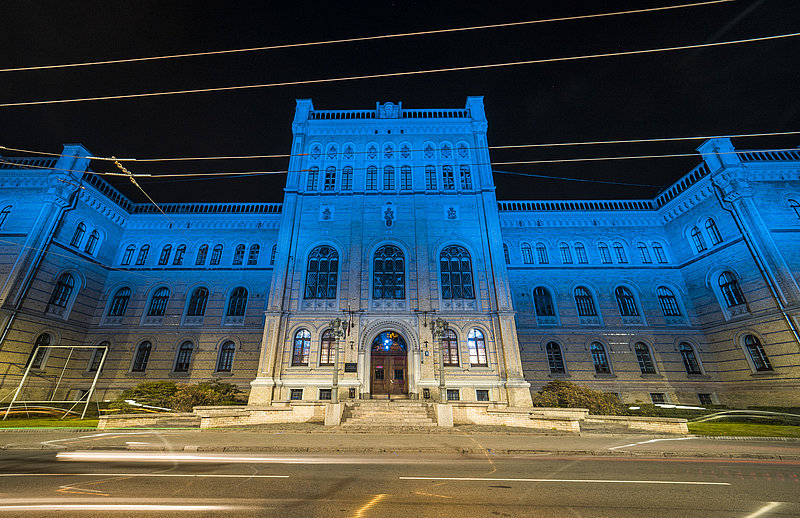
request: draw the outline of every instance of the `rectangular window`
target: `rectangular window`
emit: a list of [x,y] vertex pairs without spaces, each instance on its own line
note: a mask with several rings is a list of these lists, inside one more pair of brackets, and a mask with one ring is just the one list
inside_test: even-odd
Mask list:
[[490,401],[489,394],[489,390],[476,390],[476,400],[480,402],[483,401],[487,402]]
[[366,175],[366,190],[377,190],[377,169],[374,165],[367,168]]
[[454,190],[455,188],[453,171],[452,166],[443,166],[442,170],[443,182],[443,190]]
[[713,405],[712,394],[708,393],[698,393],[698,397],[700,404],[705,405]]
[[290,392],[290,400],[302,400],[303,398],[303,389],[291,389]]
[[435,190],[438,188],[436,176],[435,167],[433,166],[426,166],[425,170],[426,186],[426,190]]
[[653,404],[663,404],[667,402],[666,399],[666,395],[663,393],[650,393],[651,400]]
[[317,168],[312,168],[308,173],[307,190],[312,191],[317,190],[318,186],[318,177],[319,173]]
[[460,168],[460,173],[461,189],[467,190],[468,189],[472,189],[472,183],[471,174],[469,166],[463,165]]
[[585,248],[581,245],[575,247],[578,263],[581,264],[588,264],[588,257],[587,257]]
[[395,188],[394,168],[391,166],[385,166],[384,169],[383,190],[394,190]]
[[342,179],[341,190],[352,190],[353,168],[349,166],[343,168],[342,175]]
[[411,166],[402,166],[401,171],[400,186],[401,190],[411,190]]
[[332,400],[332,389],[319,389],[319,399],[322,400]]
[[93,351],[92,358],[88,370],[90,372],[97,372],[99,368],[105,349],[98,348]]
[[332,191],[335,189],[336,171],[335,167],[330,167],[326,169],[324,180],[324,191]]
[[460,399],[460,393],[459,389],[447,389],[446,393],[446,397],[448,401],[459,401]]

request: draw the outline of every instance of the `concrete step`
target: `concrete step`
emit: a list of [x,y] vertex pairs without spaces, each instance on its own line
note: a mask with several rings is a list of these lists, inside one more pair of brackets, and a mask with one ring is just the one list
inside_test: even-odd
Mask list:
[[348,427],[348,429],[362,427],[374,429],[381,428],[393,429],[406,428],[426,428],[435,427],[437,423],[431,407],[428,403],[408,400],[407,401],[370,400],[347,403],[343,415],[342,426]]

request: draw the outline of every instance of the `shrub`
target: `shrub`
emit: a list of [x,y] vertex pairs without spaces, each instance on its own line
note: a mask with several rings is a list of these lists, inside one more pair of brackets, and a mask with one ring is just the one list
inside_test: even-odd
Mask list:
[[142,382],[130,389],[123,391],[119,397],[113,402],[113,406],[123,412],[135,412],[145,410],[140,407],[127,404],[125,400],[130,399],[142,404],[170,409],[174,411],[191,411],[193,406],[241,405],[246,403],[246,396],[235,384],[225,383],[216,379],[211,381],[190,385],[179,385],[172,381]]
[[622,405],[616,395],[593,390],[564,380],[556,380],[547,384],[532,397],[534,406],[541,407],[586,408],[593,414],[612,415],[619,415],[622,410]]
[[125,399],[130,399],[142,404],[160,407],[171,408],[172,400],[178,390],[176,383],[171,381],[158,381],[154,382],[142,382],[135,386],[122,392],[117,399],[117,403],[124,404]]

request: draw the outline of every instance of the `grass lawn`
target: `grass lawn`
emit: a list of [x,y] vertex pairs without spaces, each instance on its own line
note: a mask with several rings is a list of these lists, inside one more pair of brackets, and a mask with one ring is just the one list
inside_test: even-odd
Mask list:
[[688,422],[689,432],[696,435],[723,436],[747,436],[770,437],[796,437],[800,438],[800,426],[790,426],[766,424],[743,423],[737,422],[706,422],[696,423]]
[[96,428],[99,419],[86,419],[82,420],[68,417],[62,420],[56,417],[34,417],[30,418],[10,417],[5,420],[0,420],[0,428]]

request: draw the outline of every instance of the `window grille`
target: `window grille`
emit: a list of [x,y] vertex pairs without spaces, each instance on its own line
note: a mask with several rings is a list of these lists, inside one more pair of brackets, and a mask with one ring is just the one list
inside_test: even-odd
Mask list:
[[615,294],[621,316],[626,317],[638,316],[638,310],[635,299],[632,292],[627,288],[623,286],[620,286],[615,289]]
[[366,172],[366,190],[377,190],[377,166],[368,166]]
[[460,177],[461,189],[468,190],[472,189],[472,181],[470,169],[468,165],[461,165],[460,168]]
[[696,251],[699,252],[706,250],[706,245],[703,237],[701,232],[699,228],[695,226],[691,231],[691,237]]
[[454,331],[447,329],[441,340],[441,353],[443,356],[443,364],[446,366],[459,366],[459,355],[458,340]]
[[610,367],[604,346],[598,342],[593,342],[590,347],[594,366],[596,374],[610,374]]
[[131,289],[124,287],[118,290],[114,295],[108,311],[108,316],[124,316],[131,294]]
[[394,167],[389,165],[384,167],[383,190],[394,190],[395,186]]
[[505,264],[510,264],[510,258],[509,249],[507,244],[503,243],[503,252],[504,256]]
[[206,261],[207,256],[209,247],[207,244],[203,244],[198,250],[196,258],[196,265],[204,265]]
[[243,264],[245,251],[246,247],[243,243],[236,246],[232,263],[235,266]]
[[203,287],[199,287],[192,292],[187,310],[187,316],[203,316],[205,311],[209,293],[207,288]]
[[87,241],[85,248],[85,252],[91,255],[93,255],[98,242],[99,242],[99,234],[97,230],[92,230]]
[[292,366],[307,366],[309,361],[310,341],[310,332],[304,328],[295,333],[292,357]]
[[323,332],[321,339],[320,355],[319,362],[320,366],[331,366],[334,364],[335,342],[331,330],[328,329]]
[[548,255],[547,250],[544,244],[540,242],[536,244],[536,248],[537,256],[539,264],[549,264],[549,259]]
[[62,307],[66,307],[70,299],[74,286],[74,278],[69,273],[65,273],[60,276],[52,293],[50,301],[51,305]]
[[133,245],[129,245],[126,249],[123,255],[121,262],[122,265],[129,265],[132,259],[132,257],[135,251],[135,246]]
[[174,372],[188,372],[190,367],[193,350],[193,345],[190,341],[186,341],[181,344],[179,349],[174,368]]
[[426,190],[435,190],[438,188],[435,169],[435,166],[429,165],[425,167]]
[[732,307],[746,303],[744,296],[734,275],[730,271],[725,271],[720,276],[718,280],[721,293],[728,307]]
[[405,279],[404,256],[403,252],[397,247],[390,245],[385,245],[376,250],[373,259],[373,299],[405,299]]
[[70,245],[74,247],[79,247],[84,235],[86,231],[86,225],[81,221],[77,226],[70,242]]
[[148,364],[152,346],[151,342],[145,341],[138,345],[131,370],[134,372],[145,372]]
[[551,373],[560,374],[565,373],[565,366],[561,349],[559,344],[551,341],[547,343],[545,348],[549,367]]
[[210,265],[220,265],[221,257],[223,249],[223,245],[218,244],[213,247],[211,258],[210,261]]
[[309,168],[307,179],[307,191],[315,191],[318,189],[319,171],[319,167],[315,166]]
[[637,249],[639,250],[641,261],[646,264],[652,262],[648,248],[646,244],[642,243],[637,243]]
[[167,245],[163,246],[159,256],[158,265],[167,265],[169,261],[169,257],[171,256],[172,245]]
[[706,221],[705,226],[711,241],[711,245],[716,245],[722,242],[723,240],[721,235],[714,220],[710,218]]
[[622,264],[627,263],[627,259],[625,251],[623,245],[618,242],[614,242],[613,246],[617,259],[618,263]]
[[665,316],[680,316],[681,312],[675,296],[671,290],[663,286],[658,288],[657,289],[657,296],[664,315]]
[[635,352],[640,369],[642,374],[655,374],[656,372],[653,360],[651,356],[650,351],[647,345],[641,342],[637,342],[635,345]]
[[476,329],[471,329],[468,335],[468,344],[470,364],[474,366],[488,366],[486,347],[484,336],[480,330]]
[[331,166],[326,169],[325,173],[324,182],[324,191],[331,191],[335,190],[336,176],[336,167]]
[[755,370],[759,372],[772,371],[773,369],[764,349],[758,338],[752,335],[745,335],[744,342],[745,346],[754,366]]
[[578,264],[588,264],[588,259],[584,245],[580,243],[575,244],[575,248]]
[[177,247],[176,252],[173,259],[173,265],[179,266],[183,264],[183,261],[187,246],[182,244]]
[[338,252],[330,246],[323,245],[313,249],[309,255],[307,266],[306,280],[304,298],[307,299],[335,299],[337,294],[338,264]]
[[168,288],[164,287],[161,287],[154,292],[149,305],[147,316],[164,316],[166,307],[169,300],[170,293]]
[[598,245],[598,249],[600,256],[602,264],[609,264],[612,262],[608,246],[604,243],[600,243]]
[[150,246],[146,244],[141,246],[136,260],[136,265],[144,265],[149,252]]
[[248,255],[247,266],[253,266],[257,265],[260,251],[260,246],[257,244],[253,244],[250,248]]
[[693,348],[688,343],[682,342],[679,347],[679,349],[687,374],[701,374],[702,372]]
[[34,347],[28,361],[30,364],[31,369],[43,369],[48,355],[49,349],[43,347],[51,344],[51,339],[50,335],[46,333],[43,333],[38,336],[34,344]]
[[231,293],[226,314],[228,316],[244,316],[245,312],[248,295],[247,290],[243,287],[238,287]]
[[232,369],[235,351],[235,344],[231,341],[226,341],[220,348],[216,371],[219,372],[232,372]]
[[342,173],[342,177],[341,188],[343,191],[347,191],[352,190],[353,174],[353,170],[352,166],[344,166]]
[[466,249],[457,245],[451,245],[443,249],[440,255],[441,285],[442,298],[447,300],[450,299],[474,299],[475,295],[472,278],[472,268],[470,255]]
[[523,243],[521,246],[521,251],[523,262],[523,264],[533,264],[532,247],[527,243]]
[[535,289],[533,293],[535,310],[538,317],[555,317],[555,309],[552,297],[549,291],[545,288],[540,286]]
[[575,290],[575,300],[579,316],[597,316],[594,300],[590,292],[585,287],[577,287]]
[[403,190],[411,190],[412,186],[411,177],[411,167],[407,165],[401,166],[400,175],[400,188]]
[[570,246],[566,243],[560,243],[559,247],[562,263],[563,264],[572,264],[573,261]]
[[656,257],[657,262],[661,264],[667,263],[667,259],[662,245],[658,243],[653,243],[652,247]]
[[443,190],[451,190],[455,189],[454,179],[452,166],[446,165],[442,167],[443,185]]

